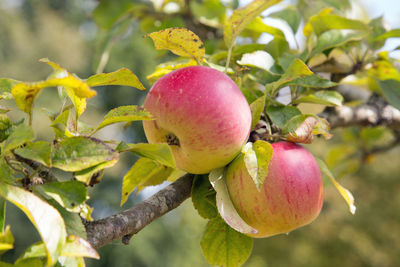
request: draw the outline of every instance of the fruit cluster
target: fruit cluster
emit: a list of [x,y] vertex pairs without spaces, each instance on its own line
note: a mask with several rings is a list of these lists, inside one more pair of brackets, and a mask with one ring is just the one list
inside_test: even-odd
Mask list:
[[226,183],[232,201],[238,213],[245,222],[257,230],[257,234],[248,234],[254,237],[265,237],[288,232],[313,221],[318,215],[321,209],[323,201],[323,189],[320,170],[316,161],[310,152],[301,146],[293,143],[283,141],[272,144],[273,150],[273,156],[269,163],[268,174],[260,189],[257,188],[246,168],[241,150],[248,140],[251,126],[252,115],[247,101],[237,86],[227,75],[209,67],[199,66],[193,66],[176,70],[164,76],[155,83],[147,95],[144,106],[153,116],[155,120],[143,122],[145,133],[149,143],[169,143],[178,168],[193,174],[203,174],[208,173],[214,169],[226,166]]

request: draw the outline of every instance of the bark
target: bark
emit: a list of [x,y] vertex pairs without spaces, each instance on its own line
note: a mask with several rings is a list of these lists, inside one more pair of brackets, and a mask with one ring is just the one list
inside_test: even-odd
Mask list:
[[193,175],[187,174],[146,200],[122,212],[100,220],[85,223],[87,234],[87,238],[89,242],[94,248],[98,248],[116,239],[123,238],[124,243],[128,243],[131,235],[135,234],[156,219],[179,206],[183,201],[190,197]]

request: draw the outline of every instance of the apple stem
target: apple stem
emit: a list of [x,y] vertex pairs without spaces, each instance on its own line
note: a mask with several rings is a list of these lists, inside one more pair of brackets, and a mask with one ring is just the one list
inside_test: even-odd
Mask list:
[[166,141],[168,145],[173,145],[180,146],[180,142],[177,136],[171,133],[166,135]]

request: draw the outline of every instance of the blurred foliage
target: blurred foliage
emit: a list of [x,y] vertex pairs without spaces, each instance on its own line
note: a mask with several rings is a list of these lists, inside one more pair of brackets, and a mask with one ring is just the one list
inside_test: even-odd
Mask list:
[[[224,17],[225,7],[238,7],[238,1],[224,1],[225,6],[218,1],[190,1],[189,9],[197,19],[197,24],[191,24],[185,18],[184,1],[165,1],[173,11],[159,12],[166,8],[162,1],[154,1],[154,6],[148,1],[99,1],[58,0],[54,1],[24,0],[18,1],[0,0],[0,76],[23,80],[41,80],[48,74],[48,67],[36,61],[47,56],[83,78],[99,70],[110,72],[125,67],[133,71],[149,89],[146,77],[156,69],[156,65],[174,57],[166,51],[155,51],[151,40],[143,38],[143,34],[171,27],[186,27],[195,31],[204,42],[206,54],[215,54],[208,60],[216,64],[223,64],[226,54],[221,38],[223,33],[215,28]],[[245,265],[250,267],[277,266],[400,266],[400,216],[398,210],[400,191],[399,180],[400,166],[399,149],[394,149],[387,153],[377,155],[364,153],[378,144],[387,144],[394,138],[387,130],[379,128],[354,128],[336,131],[334,139],[329,143],[318,140],[307,147],[326,161],[331,170],[356,196],[358,209],[355,216],[350,215],[332,186],[327,187],[324,207],[319,218],[311,225],[289,234],[256,241],[252,255]],[[188,200],[183,206],[154,222],[132,238],[130,245],[126,246],[116,241],[100,249],[101,260],[86,260],[88,266],[205,266],[206,262],[202,255],[199,242],[206,221],[197,214]],[[96,190],[90,190],[90,204],[96,209],[92,216],[98,219],[120,211],[121,173],[126,173],[137,156],[125,154],[116,167],[106,173]],[[128,87],[115,86],[98,89],[99,97],[88,104],[95,109],[82,116],[85,120],[99,122],[107,110],[122,105],[141,104],[145,93]],[[12,230],[18,246],[6,253],[3,259],[7,261],[15,260],[32,243],[40,240],[39,235],[22,213],[13,206],[8,205],[7,224],[13,225]],[[339,14],[344,14],[349,6],[349,1],[313,0],[299,0],[297,6],[308,18],[318,13],[329,5]],[[125,128],[112,127],[101,130],[97,136],[117,137],[129,142],[145,142],[140,123],[133,123]],[[282,56],[278,48],[287,46],[280,37],[282,33],[267,27],[266,33],[274,35],[276,42],[267,48],[271,55]],[[58,97],[54,91],[43,95],[36,106],[50,108]],[[342,51],[324,50],[324,60],[343,57]],[[142,194],[130,197],[125,206],[137,203],[153,190],[149,189]],[[258,39],[261,34],[250,27],[241,41],[245,44],[247,38]],[[377,19],[371,22],[378,37],[383,31],[381,22]],[[35,120],[44,130],[48,128],[47,118],[43,115]],[[394,65],[384,65],[378,62],[377,71],[394,70]],[[263,82],[278,80],[274,73],[265,73]],[[315,64],[322,71],[337,69],[338,66]],[[243,52],[232,50],[233,62],[240,59]],[[39,131],[43,139],[49,138],[49,132]],[[295,29],[299,22],[293,21],[290,25]],[[156,12],[157,16],[147,16],[149,11]],[[258,96],[246,95],[249,99],[256,100]],[[281,66],[289,58],[282,57]],[[350,51],[354,59],[359,57]],[[18,117],[17,113],[9,117]]]

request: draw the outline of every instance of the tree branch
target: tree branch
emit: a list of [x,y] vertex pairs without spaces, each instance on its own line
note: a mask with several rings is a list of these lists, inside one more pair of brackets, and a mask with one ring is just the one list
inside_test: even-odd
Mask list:
[[192,182],[195,175],[187,174],[182,177],[162,190],[161,190],[148,199],[122,212],[100,220],[85,223],[87,234],[87,238],[89,242],[94,248],[98,248],[116,239],[124,237],[124,243],[127,243],[126,239],[129,240],[129,236],[135,234],[156,219],[179,206],[183,201],[190,197]]

